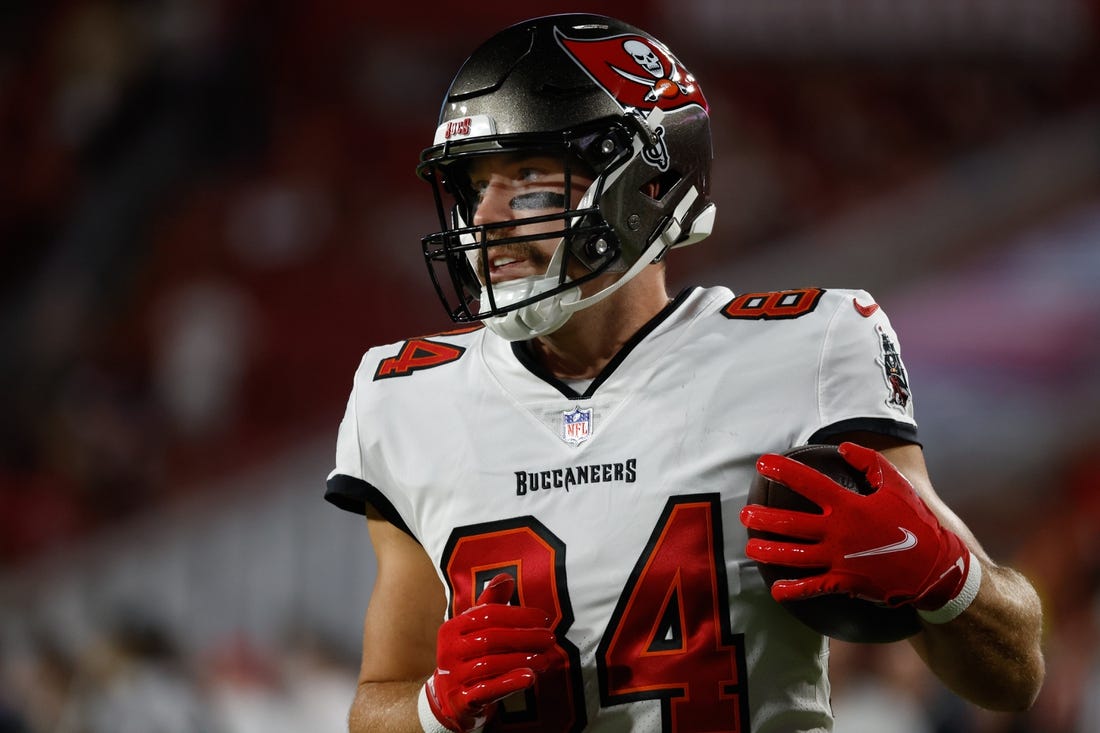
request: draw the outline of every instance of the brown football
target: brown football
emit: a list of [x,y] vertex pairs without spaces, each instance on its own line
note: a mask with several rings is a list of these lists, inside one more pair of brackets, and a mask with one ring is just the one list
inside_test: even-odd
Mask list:
[[[891,607],[841,594],[830,594],[781,604],[805,625],[826,636],[845,641],[867,643],[886,643],[905,639],[919,631],[921,627],[915,609],[909,606]],[[875,491],[864,476],[845,461],[834,445],[804,445],[788,451],[786,455],[819,471],[849,490],[866,495]],[[749,490],[747,503],[819,514],[823,511],[814,503],[783,485],[757,474]],[[776,580],[799,578],[818,573],[817,569],[759,563],[758,568],[769,589]],[[749,537],[778,537],[750,529]],[[800,541],[790,538],[781,538],[790,541]]]

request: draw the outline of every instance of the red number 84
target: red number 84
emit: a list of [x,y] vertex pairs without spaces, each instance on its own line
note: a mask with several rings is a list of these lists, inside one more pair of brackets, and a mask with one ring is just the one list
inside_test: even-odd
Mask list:
[[[749,730],[743,636],[731,634],[718,494],[671,497],[635,565],[596,651],[601,706],[606,707],[642,700],[661,700],[663,728],[667,733],[727,732],[742,733]],[[455,529],[442,559],[451,599],[450,614],[472,605],[479,589],[494,575],[504,570],[515,575],[518,602],[541,608],[551,615],[560,642],[555,650],[560,659],[518,703],[508,700],[490,730],[559,733],[582,730],[587,722],[578,650],[564,635],[574,620],[565,577],[565,545],[534,517],[528,517]]]

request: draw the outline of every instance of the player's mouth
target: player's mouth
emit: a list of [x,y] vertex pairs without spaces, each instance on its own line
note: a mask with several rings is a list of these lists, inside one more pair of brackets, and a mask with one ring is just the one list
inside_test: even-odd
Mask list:
[[527,258],[520,256],[513,256],[505,254],[490,254],[489,259],[490,270],[489,274],[491,283],[498,283],[523,277],[533,274],[527,264]]
[[484,266],[488,266],[488,281],[494,284],[526,277],[544,274],[549,261],[532,243],[509,243],[489,247],[486,260],[478,259],[478,270],[483,282],[486,280]]

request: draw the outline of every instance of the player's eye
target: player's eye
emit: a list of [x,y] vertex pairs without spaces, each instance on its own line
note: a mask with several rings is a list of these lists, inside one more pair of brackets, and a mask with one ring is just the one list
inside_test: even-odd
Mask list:
[[543,177],[544,173],[541,169],[525,167],[519,169],[517,179],[522,182],[527,184],[539,182]]

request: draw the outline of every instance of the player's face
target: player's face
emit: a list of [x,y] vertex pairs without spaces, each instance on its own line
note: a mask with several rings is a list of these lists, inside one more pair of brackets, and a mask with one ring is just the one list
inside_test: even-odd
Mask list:
[[[567,183],[563,160],[550,156],[518,156],[490,155],[472,163],[468,172],[476,203],[472,224],[476,225],[495,224],[545,215],[559,214],[569,206],[575,205],[592,182],[591,178],[571,169]],[[539,222],[487,230],[488,239],[554,233],[546,239],[489,247],[489,272],[485,273],[481,261],[477,263],[478,275],[484,283],[487,277],[492,283],[545,274],[560,239],[562,221]]]

